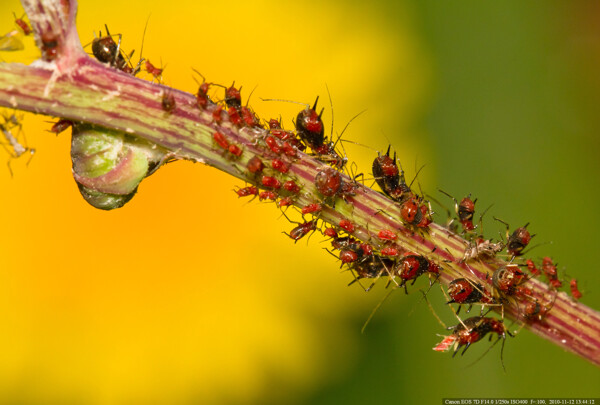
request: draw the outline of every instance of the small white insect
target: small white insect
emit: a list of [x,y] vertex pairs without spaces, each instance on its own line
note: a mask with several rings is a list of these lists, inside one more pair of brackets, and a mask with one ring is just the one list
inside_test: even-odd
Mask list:
[[14,135],[14,130],[18,130],[19,134],[21,132],[22,126],[19,118],[14,113],[9,116],[3,115],[4,123],[0,124],[0,130],[7,141],[0,143],[5,150],[6,150],[10,157],[7,163],[7,165],[12,178],[13,174],[10,164],[12,159],[16,159],[29,152],[30,157],[27,163],[28,166],[36,150],[34,149],[22,144],[18,139],[18,134]]
[[501,241],[494,243],[489,240],[484,240],[479,238],[468,245],[465,250],[464,255],[461,261],[463,263],[473,259],[486,260],[490,260],[494,258],[496,254],[502,251],[505,247],[505,243]]

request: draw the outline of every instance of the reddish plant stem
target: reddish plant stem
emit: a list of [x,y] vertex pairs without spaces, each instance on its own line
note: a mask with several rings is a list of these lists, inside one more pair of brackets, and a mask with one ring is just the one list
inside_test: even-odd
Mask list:
[[[231,124],[225,111],[215,119],[216,104],[199,109],[194,95],[138,79],[97,62],[83,53],[74,24],[76,3],[56,0],[24,0],[24,5],[35,32],[45,62],[30,66],[15,64],[0,64],[0,105],[43,114],[92,123],[133,134],[170,150],[174,157],[208,164],[253,184],[260,181],[245,169],[247,162],[256,155],[266,162],[277,157],[264,146],[264,138],[268,132],[262,128],[239,128]],[[382,248],[376,236],[379,230],[390,229],[399,235],[395,245],[402,251],[414,251],[442,265],[443,271],[439,279],[445,285],[457,277],[476,278],[491,291],[490,278],[494,270],[507,263],[497,259],[486,263],[474,259],[464,264],[462,259],[469,243],[440,225],[432,224],[426,231],[409,228],[402,222],[399,207],[380,193],[360,185],[347,204],[339,198],[334,202],[324,201],[314,187],[315,176],[326,165],[312,157],[298,152],[298,159],[292,160],[289,174],[271,173],[283,180],[293,179],[303,188],[293,201],[298,208],[314,202],[327,202],[318,219],[336,226],[344,218],[356,226],[353,236],[369,242],[376,248]],[[546,304],[552,300],[555,304],[542,321],[523,318],[516,302],[509,301],[503,308],[506,317],[517,320],[538,335],[600,366],[600,314],[533,278],[525,284],[532,292],[532,298]],[[238,158],[224,152],[213,140],[213,134],[218,131],[229,141],[241,147],[244,153]],[[175,101],[175,110],[166,113],[162,107],[162,97],[170,93]],[[53,50],[47,50],[50,38]],[[346,182],[352,181],[344,176]]]

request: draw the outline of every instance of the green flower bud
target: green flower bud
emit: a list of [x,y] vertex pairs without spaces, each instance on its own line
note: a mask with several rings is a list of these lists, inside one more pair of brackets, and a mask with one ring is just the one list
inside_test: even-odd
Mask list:
[[84,199],[91,205],[96,208],[104,210],[110,210],[120,208],[132,199],[137,191],[137,189],[131,193],[126,195],[111,194],[99,192],[78,184],[80,192]]
[[73,174],[83,196],[90,204],[97,208],[104,209],[120,208],[133,197],[141,181],[148,175],[154,172],[165,160],[166,153],[164,149],[128,134],[89,124],[75,124],[73,127],[71,153],[73,168]]

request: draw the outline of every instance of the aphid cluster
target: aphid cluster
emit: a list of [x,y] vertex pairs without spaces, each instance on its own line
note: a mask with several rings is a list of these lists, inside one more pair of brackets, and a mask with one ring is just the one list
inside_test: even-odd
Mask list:
[[[292,221],[293,227],[286,234],[296,242],[316,231],[320,231],[331,240],[334,255],[354,276],[352,283],[369,277],[374,282],[382,276],[395,285],[406,288],[407,283],[414,282],[422,274],[439,275],[440,267],[419,254],[406,252],[396,245],[397,234],[394,230],[382,230],[371,240],[361,240],[357,237],[358,225],[350,218],[342,218],[332,227],[325,227],[320,217],[324,211],[334,209],[339,200],[350,206],[353,198],[361,187],[356,178],[349,180],[343,173],[345,162],[325,136],[322,114],[316,112],[318,97],[312,107],[307,106],[297,114],[294,131],[284,129],[279,120],[271,119],[263,127],[264,133],[256,138],[257,145],[264,147],[264,156],[252,156],[246,162],[242,150],[232,150],[232,145],[237,145],[223,133],[218,131],[213,134],[213,144],[227,159],[235,161],[239,168],[246,173],[250,184],[235,190],[238,197],[258,197],[259,201],[276,202],[279,208],[298,205],[302,221]],[[210,113],[216,122],[229,121],[234,127],[251,129],[261,125],[252,112],[252,120],[245,119],[245,111],[251,111],[242,106],[241,87],[216,85],[225,89],[222,101],[208,95],[209,85],[204,78],[196,95],[199,109]],[[386,169],[380,177],[384,183],[403,191],[393,194],[401,212],[401,219],[412,229],[424,232],[431,222],[431,212],[424,199],[413,193],[396,166],[396,174]],[[303,189],[296,180],[294,166],[299,153],[308,149],[322,162],[328,164],[318,171],[312,182],[313,189]],[[298,200],[309,198],[313,201],[302,205]],[[390,164],[395,166],[396,162],[392,160]]]
[[428,273],[434,277],[429,279],[434,282],[441,271],[440,266],[421,255],[410,252],[399,253],[399,248],[394,255],[386,254],[389,247],[378,248],[369,243],[361,241],[351,236],[338,236],[342,232],[349,233],[344,227],[339,227],[339,231],[333,228],[326,228],[322,233],[327,236],[331,236],[331,245],[334,250],[339,251],[338,255],[333,255],[340,260],[342,267],[346,266],[355,278],[349,283],[352,284],[366,278],[372,279],[372,283],[364,290],[369,291],[378,279],[383,276],[387,279],[387,285],[391,283],[398,287],[403,287],[408,294],[407,285],[411,280],[413,285],[419,276]]
[[[481,316],[459,321],[452,334],[444,339],[434,350],[443,351],[454,347],[454,354],[462,347],[466,350],[470,344],[479,340],[489,332],[494,332],[504,341],[506,334],[511,335],[503,323],[505,307],[510,306],[516,309],[517,319],[524,322],[536,322],[543,323],[545,318],[552,308],[558,289],[562,284],[558,277],[557,269],[549,257],[543,258],[540,270],[532,259],[521,259],[533,236],[527,229],[529,224],[516,228],[511,234],[510,227],[505,221],[494,218],[506,226],[505,239],[496,241],[484,238],[482,234],[476,234],[475,229],[481,230],[482,217],[478,226],[473,225],[475,201],[468,196],[459,201],[447,193],[439,190],[453,199],[455,206],[455,212],[462,227],[461,233],[467,240],[463,256],[459,263],[470,268],[470,264],[475,262],[494,263],[503,251],[509,262],[498,266],[493,272],[487,274],[489,289],[475,277],[471,279],[463,278],[452,280],[449,284],[447,291],[449,297],[448,304],[459,304],[458,308],[455,312],[458,317],[461,305],[469,304],[468,312],[473,304],[481,306]],[[540,296],[535,294],[527,280],[546,275],[551,290]],[[494,309],[502,315],[500,320],[484,316],[484,308],[488,311]],[[448,229],[454,232],[458,231],[452,218],[446,225]],[[580,297],[576,288],[571,293],[576,300]]]
[[[355,180],[343,175],[345,164],[340,164],[333,149],[326,151],[323,145],[333,145],[325,140],[322,113],[317,113],[317,100],[312,107],[308,106],[297,114],[294,131],[284,130],[278,120],[271,119],[265,127],[266,133],[257,140],[266,151],[262,159],[255,157],[249,160],[245,168],[254,180],[253,184],[237,190],[238,196],[258,196],[260,200],[275,201],[280,208],[291,205],[302,190],[293,177],[293,167],[299,152],[309,150],[325,163],[332,163],[318,171],[312,182],[316,194],[304,189],[303,197],[311,197],[313,201],[298,207],[303,220],[295,223],[287,235],[296,242],[318,230],[331,241],[330,253],[354,276],[351,285],[369,279],[371,283],[362,286],[368,292],[379,279],[386,279],[386,284],[401,287],[408,293],[408,284],[413,285],[420,276],[428,274],[430,286],[437,281],[445,266],[432,260],[423,253],[407,252],[398,242],[400,236],[427,235],[434,215],[426,198],[414,192],[406,180],[396,154],[391,155],[391,145],[385,153],[378,153],[372,164],[373,178],[385,196],[390,198],[395,209],[387,209],[377,214],[401,220],[406,227],[402,229],[366,229],[354,222],[352,216],[341,219],[332,226],[326,226],[319,216],[327,209],[334,209],[339,200],[352,207],[354,196],[360,193],[361,185]],[[475,304],[481,307],[481,315],[459,321],[452,334],[436,350],[453,346],[456,351],[480,340],[490,332],[497,334],[502,339],[511,334],[503,323],[505,305],[516,306],[520,319],[542,322],[552,306],[554,295],[540,300],[536,297],[526,283],[534,274],[525,273],[527,266],[520,260],[532,237],[527,228],[528,224],[511,232],[507,224],[506,240],[494,241],[476,233],[481,227],[474,224],[475,207],[477,200],[468,196],[458,200],[446,193],[442,192],[452,198],[457,219],[447,222],[447,228],[462,235],[468,240],[462,257],[457,258],[456,263],[468,267],[474,261],[491,262],[504,251],[511,262],[488,274],[487,285],[475,278],[458,278],[450,282],[446,292],[448,305],[458,306],[454,312],[458,318],[462,306],[467,306],[467,314]],[[226,89],[224,100],[230,122],[237,127],[246,125],[236,113],[240,112],[241,100],[240,93],[232,86]],[[501,313],[501,319],[492,318],[486,314],[492,309]],[[546,273],[553,284],[552,268],[548,264]],[[217,143],[225,150],[227,145],[222,141]]]
[[[418,195],[407,182],[400,161],[390,145],[385,153],[377,152],[371,167],[372,177],[384,196],[391,200],[389,207],[374,214],[400,221],[404,227],[371,229],[352,216],[353,199],[361,193],[364,186],[357,181],[359,176],[346,175],[348,158],[337,151],[332,132],[331,137],[326,136],[322,110],[316,111],[319,98],[299,111],[293,121],[293,130],[284,129],[280,119],[261,120],[242,98],[242,87],[230,86],[209,82],[197,71],[202,80],[198,85],[194,110],[210,121],[210,150],[227,160],[244,175],[248,183],[234,190],[237,196],[275,204],[292,224],[285,234],[296,243],[319,231],[332,243],[329,251],[353,277],[349,284],[370,282],[362,287],[368,292],[379,279],[383,279],[386,285],[409,291],[419,278],[429,278],[429,289],[449,267],[432,251],[410,251],[403,247],[402,239],[430,237],[434,213],[429,201],[434,199],[421,191]],[[456,316],[458,321],[441,343],[433,348],[437,351],[453,350],[453,356],[462,348],[461,355],[474,343],[489,335],[497,335],[503,346],[506,335],[512,336],[504,322],[505,307],[516,308],[519,320],[543,322],[552,307],[558,289],[564,285],[551,258],[545,257],[537,266],[533,259],[522,259],[532,238],[527,224],[510,232],[510,227],[506,222],[506,234],[496,241],[484,237],[480,219],[479,225],[474,224],[476,200],[469,195],[459,200],[440,190],[454,201],[454,214],[449,213],[445,228],[466,238],[463,255],[447,261],[467,269],[476,262],[493,263],[502,255],[509,261],[486,274],[487,280],[477,276],[455,278],[442,290],[447,297],[446,302]],[[121,48],[121,35],[111,36],[106,26],[106,35],[99,34],[92,42],[92,53],[97,60],[130,75],[136,75],[143,68],[158,83],[162,82],[163,69],[141,59],[136,66],[132,66],[133,51],[127,55]],[[14,116],[4,118],[0,128],[10,147],[11,157],[15,158],[32,149],[21,145],[13,133],[21,127]],[[177,115],[179,96],[161,85],[158,101],[166,116]],[[320,162],[315,177],[307,180],[298,164],[302,153],[310,153]],[[124,204],[136,192],[136,187],[120,194],[111,190],[88,196],[104,208],[107,196],[123,196],[116,206]],[[533,277],[545,277],[553,290],[545,297],[536,296],[527,282]],[[139,174],[140,180],[150,174],[166,160],[165,156],[155,156]],[[58,134],[70,126],[81,129],[82,124],[63,119],[55,123],[50,131]],[[58,54],[51,38],[42,44],[49,61]],[[463,319],[459,317],[462,306],[468,314],[474,305],[480,307],[480,315]],[[578,300],[581,296],[576,280],[572,279],[568,284],[573,297]],[[236,135],[236,131],[253,134],[253,143],[249,143]],[[17,18],[15,22],[27,36],[28,24]],[[107,134],[109,138],[123,137],[125,145],[130,141],[125,134]],[[287,216],[289,210],[296,211],[301,220],[295,221]],[[93,126],[83,125],[87,135],[98,132]],[[500,313],[500,319],[489,316],[490,309]],[[346,207],[344,216],[337,211],[338,204]]]

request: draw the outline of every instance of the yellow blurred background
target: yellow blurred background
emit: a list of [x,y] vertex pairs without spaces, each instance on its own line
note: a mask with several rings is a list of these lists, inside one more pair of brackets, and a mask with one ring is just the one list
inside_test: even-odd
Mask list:
[[[293,228],[273,205],[237,199],[232,189],[242,183],[209,167],[182,161],[170,164],[143,182],[136,197],[123,208],[109,213],[93,209],[80,196],[71,174],[69,130],[57,137],[48,132],[51,118],[29,115],[23,120],[27,143],[37,151],[29,165],[26,158],[11,161],[12,172],[0,169],[0,221],[0,403],[41,404],[177,404],[364,403],[442,402],[440,398],[465,395],[492,396],[599,396],[598,369],[526,333],[508,341],[504,355],[509,374],[503,375],[497,348],[472,367],[464,368],[488,348],[485,342],[462,360],[430,351],[444,332],[417,295],[392,294],[363,336],[359,328],[386,292],[380,286],[367,295],[358,285],[345,287],[352,279],[323,248],[328,247],[318,236],[295,244],[281,232]],[[328,131],[332,115],[325,86],[331,91],[336,134],[357,112],[368,110],[351,123],[343,137],[362,145],[345,144],[349,157],[367,174],[374,154],[392,142],[411,178],[417,165],[428,165],[418,176],[423,189],[433,194],[438,186],[458,196],[473,192],[483,199],[479,211],[494,202],[497,215],[514,224],[531,221],[541,243],[584,231],[566,228],[571,222],[598,225],[597,200],[586,188],[599,182],[592,156],[571,159],[587,166],[556,184],[557,176],[526,163],[537,158],[564,174],[574,163],[560,162],[572,130],[534,138],[491,136],[500,127],[520,118],[523,131],[536,132],[539,121],[511,115],[501,122],[485,104],[499,101],[494,90],[471,100],[463,94],[486,85],[473,79],[472,40],[483,32],[503,44],[502,31],[489,33],[476,12],[444,16],[445,8],[408,1],[398,3],[237,1],[220,2],[80,1],[77,25],[83,45],[108,23],[111,33],[122,33],[122,48],[139,52],[144,26],[149,18],[142,54],[156,66],[165,66],[164,83],[194,93],[193,67],[211,82],[241,85],[244,100],[252,93],[251,104],[261,118],[280,117],[288,129],[300,106],[289,103],[260,101],[268,97],[310,103],[319,94]],[[598,261],[576,262],[599,241],[593,231],[581,240],[596,242],[587,249],[581,244],[553,253],[547,245],[534,255],[561,254],[559,262],[569,266],[568,274],[582,278],[590,303],[598,307],[597,276],[584,273]],[[500,83],[498,87],[523,86],[519,97],[500,105],[534,105],[548,96],[540,87],[518,82],[545,72],[546,60],[512,73],[516,83]],[[12,13],[22,14],[20,3],[10,0],[0,4],[0,26],[7,32],[14,28]],[[521,11],[515,21],[501,9],[485,10],[487,19],[498,15],[520,27],[537,18],[534,10]],[[473,31],[447,33],[447,20],[459,15],[473,23]],[[1,53],[0,58],[29,63],[37,56],[29,38],[24,53]],[[567,118],[564,125],[589,135],[597,123]],[[492,81],[502,76],[501,55],[482,68]],[[445,72],[463,68],[466,82],[452,82]],[[560,18],[563,9],[541,8],[547,21]],[[507,49],[493,48],[498,54],[519,60],[507,41]],[[523,156],[514,162],[510,153],[523,145]],[[478,140],[460,141],[471,128]],[[537,205],[553,211],[537,218]],[[547,54],[561,60],[561,47]],[[556,139],[556,149],[539,153]],[[534,31],[542,38],[551,27]],[[461,105],[463,95],[474,105]],[[488,226],[492,238],[499,227]],[[563,108],[576,108],[565,99]],[[493,148],[499,157],[486,156]]]

